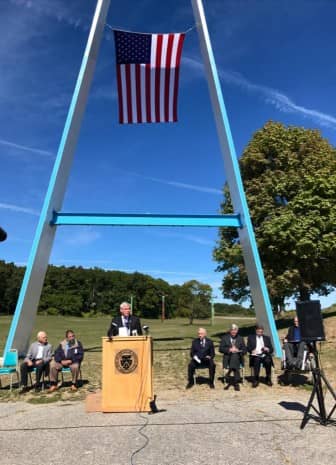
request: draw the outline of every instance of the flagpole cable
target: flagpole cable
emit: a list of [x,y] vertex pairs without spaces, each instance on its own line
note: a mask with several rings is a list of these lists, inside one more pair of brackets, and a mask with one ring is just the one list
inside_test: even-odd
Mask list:
[[[132,31],[120,28],[121,27],[114,27],[107,23],[105,23],[105,26],[112,31],[119,31],[132,33],[145,34],[152,34],[154,33],[140,32]],[[198,24],[194,24],[194,25],[190,27],[186,30],[181,33],[186,34],[187,34],[198,27]]]

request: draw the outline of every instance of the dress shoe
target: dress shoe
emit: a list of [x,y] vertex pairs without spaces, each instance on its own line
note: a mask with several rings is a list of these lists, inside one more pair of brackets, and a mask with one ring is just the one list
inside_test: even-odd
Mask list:
[[271,387],[273,384],[271,380],[269,379],[267,379],[266,382],[267,385]]
[[214,383],[210,383],[210,389],[215,389]]
[[234,384],[234,390],[236,391],[240,391],[240,387],[239,384]]
[[41,392],[41,386],[37,385],[36,387],[35,385],[34,391],[37,392]]
[[189,383],[186,385],[186,389],[189,389],[193,387],[193,383]]
[[224,390],[228,390],[230,388],[230,384],[227,384],[224,388]]
[[77,386],[74,384],[72,384],[71,387],[71,391],[75,392],[76,391],[78,390]]
[[252,384],[252,387],[255,388],[259,385],[259,381],[255,380],[254,380]]
[[30,389],[26,386],[23,386],[21,390],[20,389],[19,394],[24,394],[28,392],[29,390]]
[[57,390],[57,388],[58,390],[57,385],[51,385],[49,389],[48,388],[48,393],[51,393]]

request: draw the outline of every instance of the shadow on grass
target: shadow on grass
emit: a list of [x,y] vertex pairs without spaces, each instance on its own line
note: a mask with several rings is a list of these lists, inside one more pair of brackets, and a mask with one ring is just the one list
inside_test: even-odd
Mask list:
[[311,381],[310,383],[308,376],[301,373],[287,371],[280,375],[278,377],[279,384],[284,386],[288,386],[290,385],[294,387],[302,386],[311,385]]

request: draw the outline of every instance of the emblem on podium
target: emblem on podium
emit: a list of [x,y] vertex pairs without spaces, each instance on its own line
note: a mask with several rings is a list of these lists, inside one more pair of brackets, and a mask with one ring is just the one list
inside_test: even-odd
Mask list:
[[120,373],[127,374],[131,373],[137,368],[138,364],[138,358],[137,354],[133,351],[128,349],[125,349],[118,352],[115,357],[115,366],[116,368]]

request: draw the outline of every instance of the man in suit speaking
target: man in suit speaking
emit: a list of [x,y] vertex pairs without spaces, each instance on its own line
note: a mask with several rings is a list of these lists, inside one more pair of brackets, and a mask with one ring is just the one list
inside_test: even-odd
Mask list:
[[123,302],[120,306],[120,315],[113,318],[109,329],[106,336],[110,337],[115,336],[123,331],[119,331],[119,328],[124,328],[125,335],[142,335],[142,330],[140,320],[139,318],[135,316],[130,314],[131,310],[129,302]]
[[214,362],[215,353],[213,341],[206,337],[206,330],[203,328],[198,328],[198,338],[193,340],[190,352],[191,360],[188,366],[188,383],[185,389],[189,389],[194,386],[193,378],[196,368],[205,367],[209,367],[210,388],[214,389],[214,384],[215,372],[216,366]]

